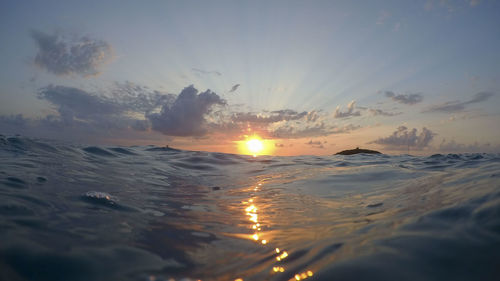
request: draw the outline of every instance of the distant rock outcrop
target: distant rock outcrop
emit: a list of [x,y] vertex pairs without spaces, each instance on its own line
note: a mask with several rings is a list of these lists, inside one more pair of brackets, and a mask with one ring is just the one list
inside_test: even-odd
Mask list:
[[351,155],[363,153],[368,154],[380,154],[382,153],[374,150],[362,149],[361,150],[358,146],[356,149],[346,150],[336,153],[336,155]]

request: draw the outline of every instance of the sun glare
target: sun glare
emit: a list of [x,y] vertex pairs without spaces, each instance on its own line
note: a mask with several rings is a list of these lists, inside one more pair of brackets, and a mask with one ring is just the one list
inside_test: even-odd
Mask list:
[[249,151],[253,153],[254,155],[258,154],[263,150],[264,146],[262,141],[256,138],[253,138],[246,142],[247,147]]
[[240,153],[250,155],[256,156],[259,155],[271,155],[274,147],[274,142],[273,140],[269,140],[261,139],[259,136],[256,135],[249,137],[246,140],[242,141],[237,141]]

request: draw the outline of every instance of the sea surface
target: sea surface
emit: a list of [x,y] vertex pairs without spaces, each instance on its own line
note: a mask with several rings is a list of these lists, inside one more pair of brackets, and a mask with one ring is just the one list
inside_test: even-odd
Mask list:
[[420,157],[407,155],[298,156],[294,157],[251,156],[187,151],[151,146],[118,147],[77,145],[22,137],[0,136],[0,280],[140,280],[144,281],[177,280],[421,280],[500,280],[500,154],[451,154]]

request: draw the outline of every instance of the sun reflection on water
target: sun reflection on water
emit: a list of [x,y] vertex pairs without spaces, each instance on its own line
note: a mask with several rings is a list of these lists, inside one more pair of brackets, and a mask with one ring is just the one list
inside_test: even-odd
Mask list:
[[[262,232],[263,227],[268,227],[271,225],[262,225],[259,221],[259,217],[258,213],[259,209],[258,204],[258,196],[256,196],[254,192],[259,192],[262,186],[262,183],[248,189],[253,192],[251,194],[252,197],[247,200],[241,202],[244,206],[244,212],[251,224],[250,228],[253,230],[253,234],[248,235],[248,239],[252,240],[259,243],[261,245],[268,248],[273,249],[272,244],[268,237]],[[275,263],[272,268],[269,274],[277,274],[285,272],[285,268],[282,263],[289,255],[286,250],[275,247],[272,251],[275,258]],[[313,273],[310,269],[305,271],[296,273],[293,278],[289,279],[289,281],[298,280],[303,280],[313,276]],[[236,279],[239,280],[244,280],[242,279]]]

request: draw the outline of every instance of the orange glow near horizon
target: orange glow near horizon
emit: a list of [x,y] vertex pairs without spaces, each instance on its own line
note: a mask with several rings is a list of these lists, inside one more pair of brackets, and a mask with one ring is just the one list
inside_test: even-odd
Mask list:
[[272,155],[274,148],[274,140],[263,139],[256,135],[252,135],[254,136],[248,137],[242,141],[236,141],[238,148],[239,153],[247,155],[251,155],[255,156],[262,155]]

